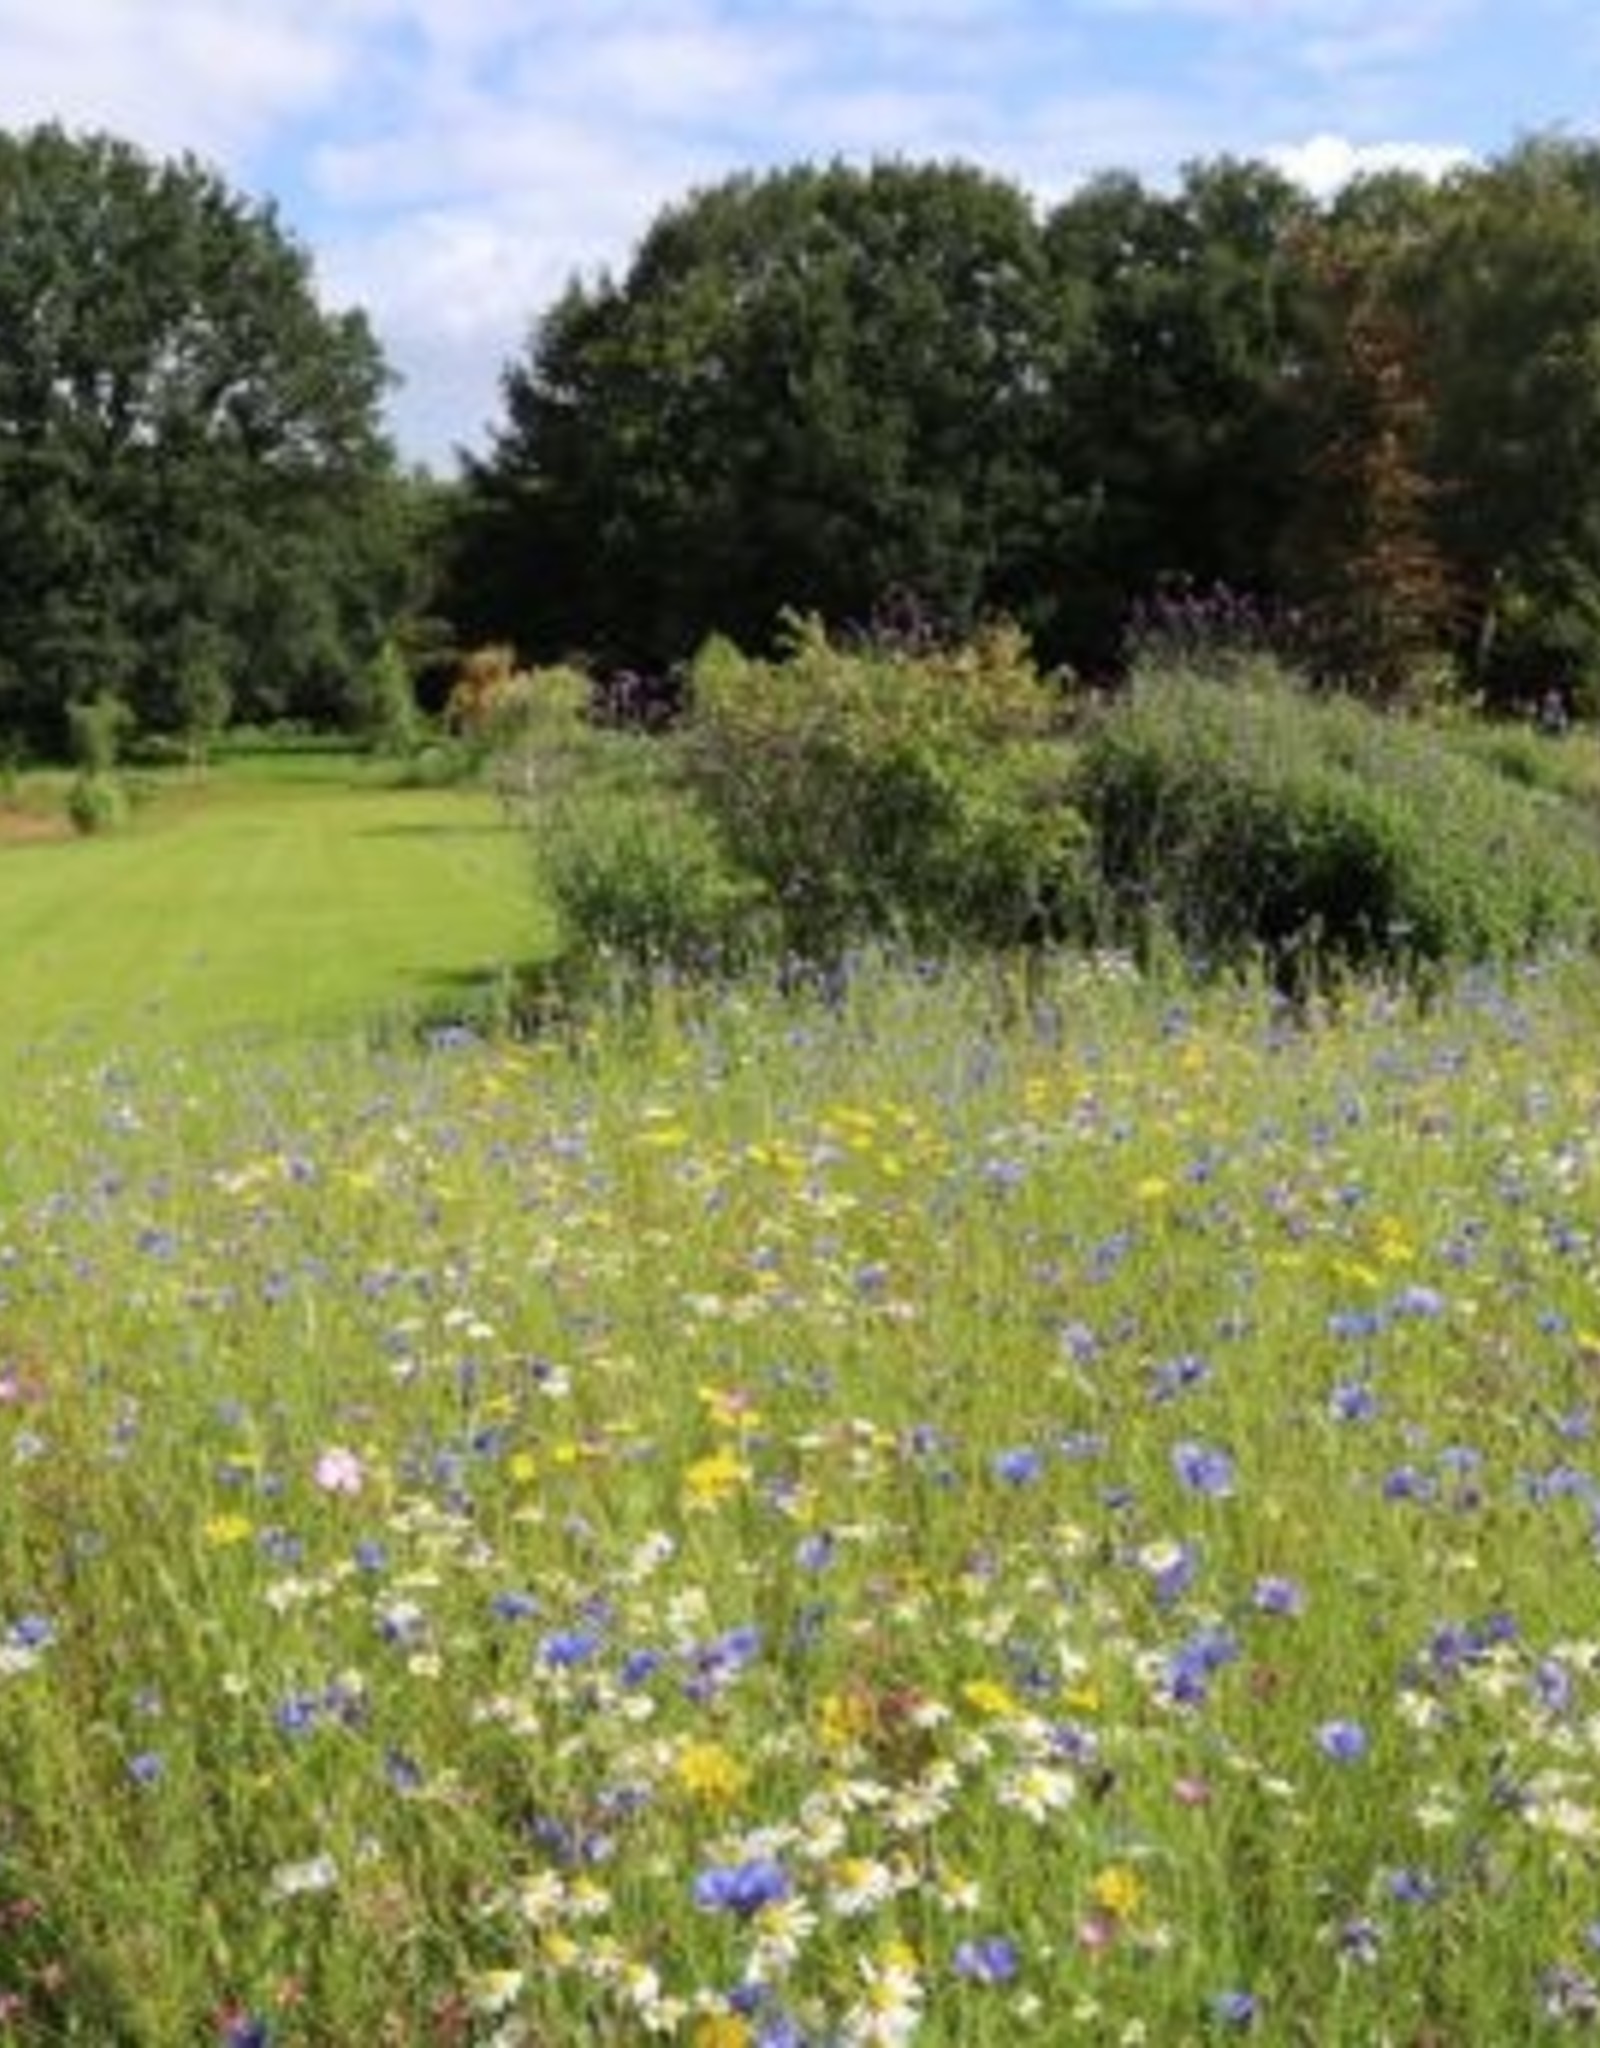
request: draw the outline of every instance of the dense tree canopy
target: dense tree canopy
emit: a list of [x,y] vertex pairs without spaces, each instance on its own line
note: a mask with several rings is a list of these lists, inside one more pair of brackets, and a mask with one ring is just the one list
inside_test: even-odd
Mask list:
[[115,691],[150,725],[181,726],[199,682],[227,688],[239,710],[329,715],[382,632],[400,551],[391,456],[378,424],[387,371],[362,315],[325,313],[315,299],[307,259],[269,209],[241,200],[196,161],[154,163],[122,141],[46,128],[0,137],[0,734],[46,746],[60,743],[68,704]]
[[1320,204],[1265,165],[1228,159],[1191,166],[1170,190],[1117,174],[1092,180],[1043,217],[1006,182],[957,165],[804,168],[733,179],[665,211],[623,277],[573,284],[505,375],[505,424],[467,477],[453,592],[464,625],[541,652],[650,664],[685,655],[712,629],[763,642],[785,605],[860,619],[890,585],[913,585],[935,613],[959,622],[1002,608],[1032,627],[1046,656],[1106,667],[1134,603],[1170,585],[1249,591],[1311,620],[1326,659],[1378,694],[1403,692],[1418,669],[1511,697],[1550,685],[1600,688],[1600,146],[1539,141],[1434,185],[1396,174],[1360,181]]
[[839,620],[862,616],[889,585],[914,585],[955,620],[1020,596],[1018,569],[1047,545],[1050,387],[1071,341],[1075,309],[1051,286],[1042,239],[1027,202],[1005,183],[965,167],[883,165],[862,174],[837,166],[734,179],[665,213],[646,238],[625,280],[573,287],[541,325],[529,360],[506,375],[507,424],[473,480],[478,511],[465,576],[481,621],[546,646],[569,640],[654,661],[686,652],[710,625],[761,638],[784,605],[814,607]]

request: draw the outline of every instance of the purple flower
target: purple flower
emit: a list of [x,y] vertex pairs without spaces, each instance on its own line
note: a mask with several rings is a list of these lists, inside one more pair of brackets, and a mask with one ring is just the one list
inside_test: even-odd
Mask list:
[[1305,1600],[1303,1590],[1296,1581],[1283,1576],[1265,1575],[1256,1580],[1252,1596],[1252,1604],[1258,1612],[1276,1616],[1294,1617],[1304,1612]]
[[136,1785],[147,1788],[158,1783],[165,1773],[165,1760],[159,1752],[148,1751],[137,1754],[129,1759],[127,1766],[128,1777]]
[[554,1669],[573,1668],[590,1660],[600,1648],[600,1638],[594,1631],[573,1629],[554,1632],[543,1638],[539,1646],[539,1659],[546,1667]]
[[47,1617],[37,1613],[28,1613],[13,1622],[5,1629],[4,1640],[8,1646],[24,1650],[46,1648],[54,1642],[56,1635],[55,1624]]
[[1146,1547],[1138,1558],[1149,1579],[1154,1597],[1160,1606],[1167,1607],[1177,1602],[1193,1583],[1199,1571],[1200,1555],[1195,1545],[1187,1543],[1158,1543]]
[[1014,1943],[1001,1935],[961,1940],[954,1953],[953,1966],[957,1975],[973,1983],[988,1986],[1006,1984],[1016,1977],[1019,1966],[1018,1954]]
[[1316,1733],[1316,1741],[1325,1756],[1338,1763],[1345,1764],[1359,1761],[1365,1757],[1369,1746],[1369,1737],[1363,1725],[1355,1720],[1335,1718],[1322,1723]]
[[801,1538],[795,1547],[795,1562],[802,1569],[814,1572],[825,1570],[832,1562],[836,1551],[836,1539],[830,1531],[820,1531]]
[[227,2012],[219,2020],[219,2040],[224,2048],[270,2048],[272,2036],[268,2023],[264,2018],[245,2012]]
[[1336,1385],[1329,1394],[1328,1413],[1333,1420],[1348,1423],[1369,1421],[1378,1413],[1378,1401],[1370,1386],[1360,1381],[1346,1381]]
[[1244,1990],[1232,1989],[1214,1995],[1210,2003],[1211,2016],[1222,2025],[1239,2028],[1247,2028],[1253,2025],[1258,2015],[1258,2002],[1253,1994]]
[[771,1858],[754,1858],[738,1864],[711,1865],[696,1875],[693,1887],[694,1902],[704,1910],[731,1913],[741,1918],[748,1918],[765,1906],[781,1901],[790,1895],[790,1880],[781,1865]]
[[1025,1446],[1003,1450],[994,1457],[992,1468],[995,1476],[1006,1483],[1015,1486],[1026,1485],[1038,1478],[1043,1464],[1042,1456],[1035,1448]]
[[1185,1440],[1175,1446],[1171,1455],[1173,1469],[1181,1484],[1191,1491],[1213,1498],[1229,1497],[1233,1492],[1234,1465],[1231,1455],[1225,1450]]
[[1378,1960],[1382,1939],[1381,1930],[1372,1919],[1364,1916],[1351,1919],[1339,1930],[1338,1945],[1340,1953],[1350,1960],[1363,1965],[1371,1965]]

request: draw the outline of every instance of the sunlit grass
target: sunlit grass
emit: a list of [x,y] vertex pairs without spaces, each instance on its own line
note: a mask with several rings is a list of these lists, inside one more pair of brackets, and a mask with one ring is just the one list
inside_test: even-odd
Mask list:
[[[397,789],[352,756],[311,755],[230,762],[197,783],[177,773],[159,778],[128,830],[93,839],[0,844],[0,1052],[63,1039],[108,1047],[138,1036],[192,1043],[221,1032],[286,1033],[352,1030],[375,1017],[449,1005],[501,971],[538,954],[548,936],[526,839],[507,827],[490,799],[478,791]],[[24,789],[25,815],[42,815],[37,791]]]
[[1172,1000],[1091,962],[1025,987],[994,972],[867,976],[835,1005],[737,991],[529,1047],[410,1055],[159,1053],[40,1069],[0,1148],[0,2008],[20,2038],[80,2043],[1060,2041],[1538,2040],[1592,2008],[1600,1661],[1595,1605],[1596,984],[1575,970],[1474,989],[1425,1015],[1374,995],[1309,1025],[1250,992]]

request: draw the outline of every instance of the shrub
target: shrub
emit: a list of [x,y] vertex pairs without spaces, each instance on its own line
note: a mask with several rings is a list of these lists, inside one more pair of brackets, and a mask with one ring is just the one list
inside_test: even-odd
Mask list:
[[113,692],[103,689],[92,699],[74,701],[67,706],[67,712],[73,757],[89,780],[107,777],[115,766],[124,743],[133,732],[136,721],[131,708]]
[[421,723],[410,667],[395,640],[386,638],[362,671],[352,695],[351,711],[357,734],[371,752],[402,758],[415,751],[420,735]]
[[1190,955],[1221,964],[1264,954],[1278,981],[1300,985],[1342,968],[1379,965],[1419,972],[1447,962],[1510,958],[1553,940],[1591,935],[1600,903],[1600,863],[1586,819],[1573,807],[1522,792],[1439,733],[1338,699],[1314,699],[1284,683],[1226,686],[1191,676],[1140,677],[1086,738],[1078,769],[1078,796],[1095,834],[1096,863],[1112,934],[1124,941],[1169,931]]
[[751,661],[725,640],[710,641],[694,663],[683,751],[688,778],[738,861],[766,883],[776,907],[786,949],[806,959],[825,959],[862,936],[899,935],[923,949],[961,943],[1008,944],[1060,930],[1075,905],[1083,829],[1066,800],[1067,756],[1055,732],[1058,705],[1014,631],[996,630],[961,648],[912,654],[877,646],[848,651],[832,644],[819,624],[795,621],[780,661]]
[[545,875],[555,901],[568,980],[620,968],[625,977],[719,972],[745,965],[757,949],[755,918],[762,892],[728,863],[714,828],[697,808],[678,797],[665,800],[637,796],[619,803],[573,803],[560,808],[539,835]]
[[115,829],[125,822],[129,808],[128,796],[119,780],[113,775],[84,772],[75,778],[69,788],[66,802],[67,812],[75,830],[86,836],[101,834]]
[[498,708],[499,746],[491,760],[490,777],[504,804],[530,830],[559,925],[557,981],[569,993],[606,977],[644,982],[661,973],[696,974],[744,964],[754,950],[761,886],[728,860],[714,822],[682,782],[673,745],[635,733],[600,729],[589,721],[589,680],[573,668],[532,670]]

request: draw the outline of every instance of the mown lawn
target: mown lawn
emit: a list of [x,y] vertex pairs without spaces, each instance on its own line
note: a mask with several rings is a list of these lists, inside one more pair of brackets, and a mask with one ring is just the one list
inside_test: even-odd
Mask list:
[[352,755],[314,755],[232,760],[202,782],[165,778],[127,831],[92,840],[36,838],[46,813],[30,804],[30,827],[0,837],[0,1050],[61,1038],[107,1044],[152,1034],[175,1043],[240,1030],[267,1035],[336,1031],[443,1003],[539,950],[545,931],[526,840],[476,791],[398,789]]

